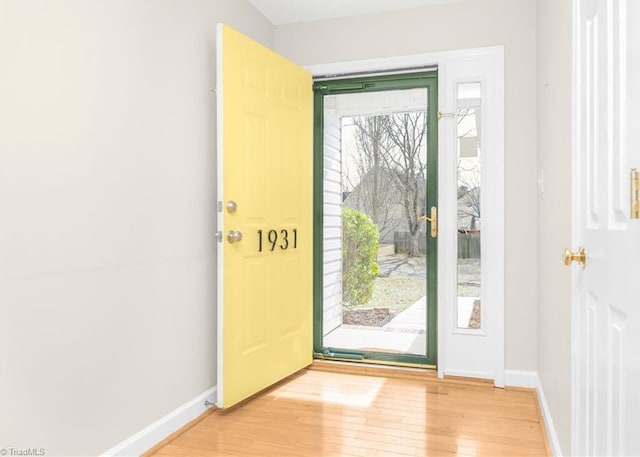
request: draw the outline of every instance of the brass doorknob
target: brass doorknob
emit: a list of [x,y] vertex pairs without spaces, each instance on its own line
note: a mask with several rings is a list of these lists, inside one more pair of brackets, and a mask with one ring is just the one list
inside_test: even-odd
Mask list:
[[587,263],[586,254],[584,247],[579,247],[577,253],[573,253],[569,248],[565,248],[563,252],[563,258],[564,264],[568,266],[573,262],[578,262],[584,269]]

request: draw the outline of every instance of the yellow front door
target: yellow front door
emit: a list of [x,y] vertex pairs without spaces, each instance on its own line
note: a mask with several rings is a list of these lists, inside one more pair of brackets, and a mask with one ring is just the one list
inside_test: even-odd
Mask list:
[[218,407],[230,407],[308,365],[312,362],[312,83],[308,72],[223,24],[218,26],[218,194],[219,202],[218,286],[220,290],[218,308]]

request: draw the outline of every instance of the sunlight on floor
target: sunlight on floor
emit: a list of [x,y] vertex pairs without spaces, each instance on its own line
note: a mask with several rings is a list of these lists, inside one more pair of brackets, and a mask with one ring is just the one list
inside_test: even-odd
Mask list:
[[324,404],[331,404],[349,407],[362,408],[367,408],[371,407],[385,383],[385,379],[372,379],[367,380],[366,385],[359,384],[347,389],[344,385],[342,386],[335,385],[331,383],[322,385],[319,393],[312,394],[302,391],[293,391],[291,390],[277,391],[275,396],[279,398],[307,401],[320,402]]
[[474,439],[466,437],[460,437],[456,439],[457,447],[457,454],[467,457],[468,456],[470,457],[478,455],[477,443]]

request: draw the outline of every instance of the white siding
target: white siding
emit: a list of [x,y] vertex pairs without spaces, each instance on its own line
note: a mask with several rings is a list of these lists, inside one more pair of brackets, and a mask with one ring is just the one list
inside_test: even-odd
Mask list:
[[341,247],[342,235],[341,212],[342,195],[341,182],[341,122],[334,109],[331,105],[331,97],[327,97],[327,104],[325,108],[324,121],[324,218],[323,234],[324,242],[323,264],[324,268],[323,285],[323,334],[325,335],[342,324],[342,278]]

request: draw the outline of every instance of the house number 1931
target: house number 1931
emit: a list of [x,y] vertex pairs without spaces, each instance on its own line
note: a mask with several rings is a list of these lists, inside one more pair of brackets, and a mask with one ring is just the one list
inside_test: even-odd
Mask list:
[[262,252],[265,250],[273,251],[279,248],[280,250],[297,249],[297,229],[293,228],[290,232],[288,229],[283,229],[279,230],[273,229],[266,231],[258,230],[258,252]]

